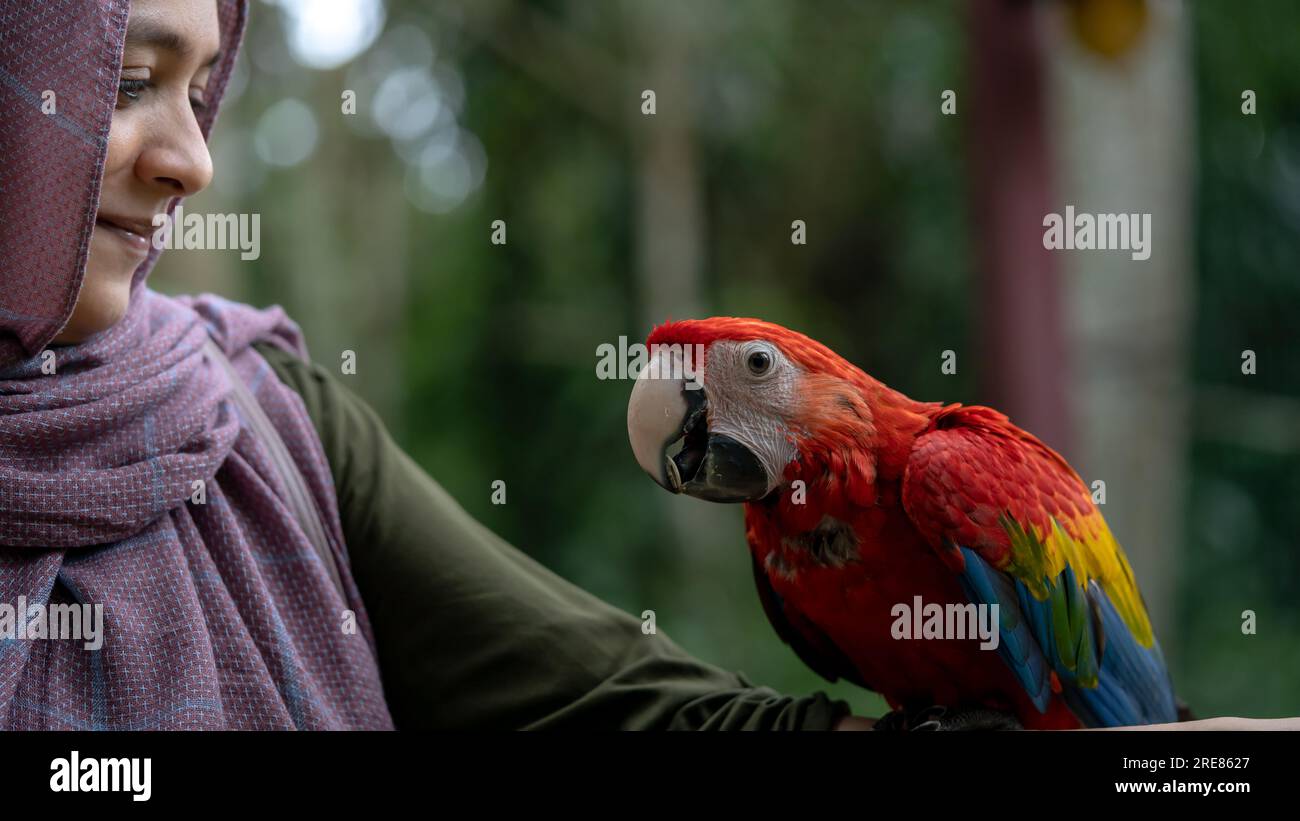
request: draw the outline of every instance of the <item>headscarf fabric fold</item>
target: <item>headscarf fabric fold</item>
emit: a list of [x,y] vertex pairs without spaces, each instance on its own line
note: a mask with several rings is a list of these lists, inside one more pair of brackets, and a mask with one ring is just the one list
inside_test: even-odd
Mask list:
[[[159,252],[154,249],[134,274],[128,313],[116,325],[74,346],[50,346],[76,306],[95,218],[129,12],[128,0],[0,0],[0,379],[0,729],[391,729],[370,625],[351,574],[329,465],[301,398],[281,382],[252,344],[265,341],[307,359],[306,345],[296,324],[279,308],[260,310],[212,296],[171,298],[149,290],[145,280]],[[233,400],[231,375],[204,348],[212,339],[274,425],[305,482],[341,575],[341,591],[308,537],[267,443],[260,440]],[[199,126],[208,133],[237,52],[247,9],[242,0],[216,0],[222,29],[223,55],[213,72]],[[90,614],[96,606],[103,618],[100,642],[40,635],[39,622],[54,625],[54,612]],[[56,91],[58,116],[41,112],[44,90]]]

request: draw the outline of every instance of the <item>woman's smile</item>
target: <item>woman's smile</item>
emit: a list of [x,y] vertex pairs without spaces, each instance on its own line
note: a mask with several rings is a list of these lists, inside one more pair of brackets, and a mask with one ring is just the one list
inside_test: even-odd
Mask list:
[[114,238],[115,243],[126,249],[129,253],[143,259],[150,250],[150,239],[153,229],[151,223],[108,214],[101,212],[96,219],[96,233]]

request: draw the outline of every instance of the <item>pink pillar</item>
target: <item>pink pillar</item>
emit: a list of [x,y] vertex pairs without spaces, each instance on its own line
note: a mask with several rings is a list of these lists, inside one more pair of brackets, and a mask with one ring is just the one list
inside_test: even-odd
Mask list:
[[1047,213],[1064,211],[1052,199],[1047,107],[1044,97],[1046,78],[1036,17],[1037,3],[1014,0],[971,0],[969,15],[969,75],[972,86],[963,114],[970,119],[968,140],[979,300],[981,400],[1005,412],[1016,422],[1068,457],[1073,446],[1066,391],[1068,376],[1058,263],[1042,245],[1043,219]]

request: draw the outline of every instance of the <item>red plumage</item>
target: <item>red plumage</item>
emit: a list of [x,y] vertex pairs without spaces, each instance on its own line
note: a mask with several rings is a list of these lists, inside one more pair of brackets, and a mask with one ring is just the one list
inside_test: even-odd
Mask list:
[[[823,345],[800,334],[759,320],[719,318],[666,323],[651,334],[647,344],[700,344],[706,348],[705,373],[709,373],[708,349],[717,341],[768,340],[801,370],[798,410],[786,419],[798,456],[786,466],[782,490],[745,505],[745,525],[761,599],[775,627],[806,663],[832,680],[842,676],[881,693],[896,710],[938,705],[985,707],[1013,713],[1026,728],[1074,728],[1081,724],[1059,695],[1062,683],[1053,671],[1048,709],[1041,713],[999,654],[979,649],[979,638],[901,642],[891,635],[894,607],[920,596],[925,603],[962,605],[971,601],[956,575],[964,563],[958,544],[973,550],[995,568],[1006,569],[1012,560],[1010,537],[998,517],[1008,514],[1024,527],[1049,528],[1055,518],[1076,539],[1090,538],[1083,524],[1100,518],[1082,481],[1060,456],[993,409],[915,401],[873,379]],[[798,478],[805,481],[806,497],[798,503],[788,489]],[[850,527],[852,539],[835,529]]]

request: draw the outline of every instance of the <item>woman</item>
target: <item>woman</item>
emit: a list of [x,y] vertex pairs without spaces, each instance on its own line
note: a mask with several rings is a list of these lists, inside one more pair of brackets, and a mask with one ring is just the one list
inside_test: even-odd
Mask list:
[[[246,10],[240,0],[53,0],[1,0],[0,109],[0,602],[20,614],[7,632],[0,609],[0,729],[431,728],[437,727],[824,728],[847,722],[848,706],[822,695],[788,698],[690,658],[663,636],[644,636],[639,621],[560,580],[474,522],[393,443],[374,414],[309,359],[297,327],[280,309],[258,310],[210,296],[174,299],[149,291],[145,281],[159,253],[150,243],[154,217],[204,188],[214,175],[206,141],[239,46]],[[19,634],[31,623],[91,609],[102,604],[103,644]]]

